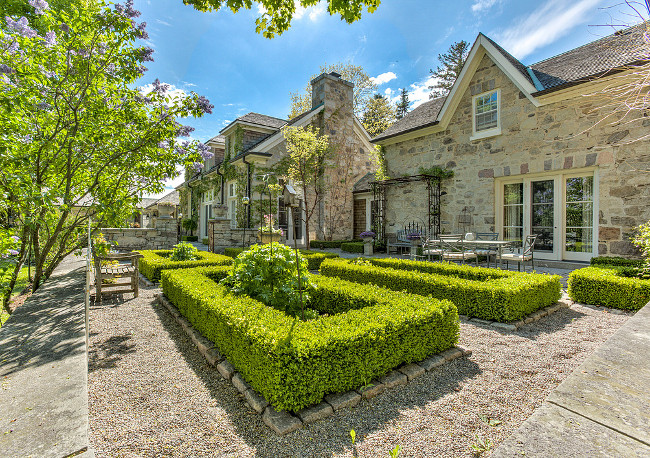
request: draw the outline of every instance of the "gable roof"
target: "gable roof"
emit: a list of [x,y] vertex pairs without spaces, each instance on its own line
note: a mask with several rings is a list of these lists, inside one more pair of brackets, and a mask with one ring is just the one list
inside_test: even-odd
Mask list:
[[479,32],[460,74],[448,96],[431,100],[419,106],[391,126],[371,141],[375,143],[438,124],[449,107],[464,78],[471,70],[473,60],[482,58],[483,54],[477,51],[482,47],[495,63],[535,105],[541,104],[534,97],[570,86],[587,82],[597,77],[623,69],[628,65],[640,63],[644,55],[643,44],[647,23],[642,23],[608,36],[527,67],[490,38]]
[[353,193],[368,192],[372,190],[371,182],[376,181],[376,176],[374,172],[369,172],[356,182],[353,186]]
[[156,200],[145,208],[150,208],[155,205],[161,204],[178,205],[180,204],[180,194],[178,190],[174,190]]
[[246,114],[237,118],[219,132],[223,132],[227,130],[236,123],[241,122],[248,124],[251,124],[269,128],[278,129],[285,125],[287,121],[282,119],[270,116],[265,115],[258,113],[250,112]]

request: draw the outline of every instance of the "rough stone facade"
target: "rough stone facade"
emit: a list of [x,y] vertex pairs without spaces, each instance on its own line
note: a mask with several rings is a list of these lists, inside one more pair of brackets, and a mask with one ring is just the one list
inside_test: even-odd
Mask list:
[[208,222],[209,226],[208,235],[208,244],[210,251],[217,253],[222,253],[224,248],[229,247],[242,247],[242,243],[248,246],[258,243],[257,230],[253,228],[248,228],[245,230],[242,228],[231,228],[231,219],[223,218],[216,218]]
[[[387,145],[385,151],[389,177],[396,177],[418,174],[419,167],[443,166],[454,170],[454,177],[443,181],[443,189],[447,194],[442,197],[442,231],[456,233],[463,225],[463,215],[469,215],[472,231],[494,231],[497,224],[495,220],[495,195],[500,177],[526,177],[534,174],[572,172],[594,172],[598,193],[599,226],[597,231],[600,254],[627,256],[638,253],[628,239],[634,227],[650,220],[650,173],[638,171],[650,169],[650,144],[647,140],[626,144],[620,140],[638,138],[647,133],[650,121],[618,126],[607,123],[596,125],[603,115],[594,109],[602,101],[593,96],[580,96],[535,107],[486,54],[482,59],[446,130],[421,137]],[[427,194],[422,184],[388,188],[387,195],[387,233],[395,232],[404,222],[419,219],[426,221]],[[499,88],[501,135],[472,141],[472,88]]]
[[170,218],[157,218],[155,228],[102,228],[101,231],[107,241],[114,241],[118,243],[117,249],[121,251],[141,250],[170,249],[178,243],[177,232],[177,220]]

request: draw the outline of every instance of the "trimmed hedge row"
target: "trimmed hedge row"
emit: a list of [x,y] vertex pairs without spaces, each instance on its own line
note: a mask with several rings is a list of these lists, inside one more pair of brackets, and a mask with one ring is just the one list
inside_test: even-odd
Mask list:
[[634,267],[639,267],[643,266],[643,260],[630,259],[626,258],[618,257],[614,257],[600,256],[591,258],[590,265],[593,266],[611,266]]
[[416,261],[403,259],[389,258],[368,258],[367,261],[378,267],[385,267],[400,270],[406,270],[432,274],[448,275],[471,280],[483,281],[509,277],[514,273],[497,269],[489,269],[467,265],[458,265],[453,263],[441,262]]
[[139,262],[139,269],[142,274],[151,281],[159,280],[161,275],[161,270],[172,269],[180,269],[197,267],[202,266],[223,266],[232,264],[232,259],[225,256],[204,251],[198,251],[197,254],[198,259],[191,261],[171,261],[169,258],[173,250],[143,250],[138,252],[143,255]]
[[363,254],[364,252],[364,242],[346,242],[341,244],[341,250],[344,251],[352,253],[359,253]]
[[304,323],[246,296],[235,296],[214,281],[227,275],[228,269],[223,267],[202,268],[164,271],[162,277],[163,292],[196,329],[213,342],[250,384],[278,409],[293,411],[319,403],[326,394],[358,388],[402,364],[420,360],[456,345],[460,333],[457,308],[449,301],[395,292],[369,285],[361,285],[330,278],[311,276],[318,289],[307,306],[329,314]]
[[343,243],[357,242],[362,241],[359,239],[354,239],[350,240],[334,240],[330,241],[318,240],[314,240],[310,241],[310,247],[319,249],[336,248],[340,248]]
[[[325,259],[332,258],[337,258],[340,256],[336,253],[318,252],[301,249],[300,252],[308,261],[308,270],[318,270],[321,264]],[[230,247],[224,249],[224,255],[232,258],[236,258],[244,250],[241,248]]]
[[[450,300],[457,306],[460,314],[483,319],[504,322],[516,321],[542,308],[557,302],[561,296],[560,276],[500,271],[493,269],[482,269],[488,271],[482,279],[477,268],[465,266],[440,267],[440,272],[430,273],[426,270],[438,267],[424,267],[433,264],[415,261],[405,261],[394,266],[411,267],[408,270],[377,266],[382,263],[377,259],[370,260],[374,265],[357,265],[341,259],[334,259],[323,262],[319,271],[322,275],[364,284],[372,283],[396,291],[401,291]],[[474,275],[475,279],[467,278]]]
[[189,236],[185,235],[180,237],[181,241],[195,242],[198,241],[198,236]]
[[571,299],[579,303],[603,306],[625,310],[637,311],[650,301],[650,280],[645,280],[619,276],[617,269],[593,267],[589,267],[573,271],[568,278],[568,294]]

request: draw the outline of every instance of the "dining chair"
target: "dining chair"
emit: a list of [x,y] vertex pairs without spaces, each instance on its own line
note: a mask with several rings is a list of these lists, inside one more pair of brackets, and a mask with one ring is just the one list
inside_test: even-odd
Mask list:
[[475,250],[468,249],[464,243],[462,235],[439,235],[440,245],[440,250],[443,252],[441,256],[443,261],[460,261],[462,265],[467,260],[475,260],[478,267],[478,257],[474,251]]
[[440,246],[440,241],[432,239],[426,239],[422,241],[422,255],[426,260],[431,261],[433,257],[442,258],[443,251]]
[[[486,264],[489,269],[490,266],[490,257],[494,255],[495,265],[495,269],[497,266],[497,258],[499,251],[498,245],[491,245],[478,248],[474,251],[480,256],[485,256],[487,260]],[[476,232],[476,240],[489,241],[497,241],[499,236],[499,232]]]
[[525,262],[531,262],[531,269],[534,270],[534,247],[538,234],[532,234],[525,237],[521,253],[503,253],[498,259],[506,262],[506,270],[509,266],[509,261],[518,262],[518,271],[521,271],[520,267],[523,263],[525,272]]

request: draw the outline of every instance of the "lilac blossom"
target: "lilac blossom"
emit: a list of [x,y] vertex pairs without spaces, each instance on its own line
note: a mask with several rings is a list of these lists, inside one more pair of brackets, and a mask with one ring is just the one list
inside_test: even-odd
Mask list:
[[138,37],[145,40],[149,38],[149,36],[145,29],[146,29],[146,22],[141,22],[143,23],[139,24],[137,28],[138,32]]
[[0,81],[1,81],[8,85],[13,86],[10,79],[4,74],[1,74],[0,77]]
[[174,148],[175,153],[180,156],[183,156],[187,155],[188,152],[180,146],[178,145],[177,144]]
[[98,54],[103,55],[105,54],[108,47],[106,43],[102,42],[101,41],[98,45]]
[[9,43],[9,44],[7,48],[7,52],[11,54],[13,54],[17,53],[20,49],[20,47],[17,41],[13,40]]
[[204,160],[206,160],[210,159],[214,157],[214,153],[211,152],[208,146],[203,143],[199,143],[197,146],[198,151]]
[[20,242],[20,238],[18,236],[14,235],[10,237],[13,241],[17,243],[18,242]]
[[45,46],[47,47],[51,47],[57,45],[56,34],[54,31],[50,31],[45,34]]
[[37,36],[37,32],[29,26],[27,18],[23,16],[19,20],[15,21],[10,18],[11,17],[6,16],[6,20],[8,28],[24,37],[28,38],[32,38]]
[[62,23],[60,26],[60,28],[63,32],[68,33],[72,32],[71,31],[71,29],[66,23]]
[[134,9],[132,0],[128,0],[124,5],[120,4],[115,4],[115,10],[121,15],[131,18],[140,16],[140,12]]
[[10,255],[15,256],[19,254],[19,252],[18,251],[14,249],[10,249],[9,252]]
[[212,113],[212,109],[215,106],[211,104],[207,98],[203,96],[199,96],[197,102],[198,108],[204,113],[210,114]]
[[162,149],[168,149],[169,147],[169,142],[165,140],[158,143],[158,147]]
[[46,0],[29,0],[29,5],[35,8],[35,14],[40,15],[44,14],[45,10],[49,9],[49,6]]
[[140,74],[141,75],[142,75],[149,69],[146,67],[141,65],[136,67],[136,72]]
[[169,84],[161,82],[158,78],[155,79],[153,83],[153,91],[161,95],[163,95],[169,90],[170,86]]
[[40,102],[37,104],[37,108],[43,110],[48,110],[52,108],[52,107],[49,103],[45,102]]
[[143,47],[138,50],[140,55],[139,56],[139,60],[143,62],[148,61],[154,61],[153,57],[152,56],[154,52],[154,50],[150,47]]
[[182,137],[186,137],[190,135],[195,129],[193,127],[189,126],[179,125],[177,129],[176,135]]
[[194,162],[192,165],[193,168],[195,172],[199,172],[203,169],[204,165],[203,163],[199,162]]
[[10,74],[15,73],[15,70],[7,65],[5,64],[0,64],[0,74]]
[[32,141],[32,135],[28,134],[24,136],[22,140],[23,143],[31,143]]

